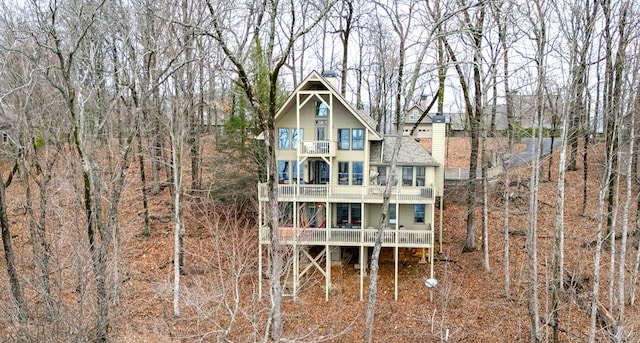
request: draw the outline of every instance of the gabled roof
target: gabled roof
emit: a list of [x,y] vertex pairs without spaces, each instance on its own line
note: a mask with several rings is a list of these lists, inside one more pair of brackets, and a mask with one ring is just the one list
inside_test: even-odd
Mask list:
[[306,90],[327,90],[366,128],[370,133],[370,140],[382,140],[382,136],[375,130],[375,121],[368,115],[363,112],[355,110],[333,86],[327,79],[321,76],[318,72],[314,70],[302,81],[290,95],[276,114],[275,119],[277,121],[279,117],[290,110],[295,104],[296,95],[301,91]]
[[[427,114],[422,120],[420,123],[421,124],[432,124],[432,114]],[[414,124],[418,121],[419,117],[415,119],[411,119],[410,116],[407,116],[406,115],[404,124],[406,125],[409,124]]]
[[[397,164],[402,165],[441,166],[413,137],[401,136],[401,144],[397,159]],[[390,164],[393,156],[394,144],[396,140],[396,137],[390,136],[386,136],[382,142],[376,142],[371,145],[370,162],[373,164]]]

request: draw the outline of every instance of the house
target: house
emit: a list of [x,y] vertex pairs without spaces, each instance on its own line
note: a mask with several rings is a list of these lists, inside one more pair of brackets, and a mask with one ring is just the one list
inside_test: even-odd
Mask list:
[[[411,137],[385,137],[377,132],[372,118],[355,110],[337,91],[337,80],[312,72],[293,92],[278,111],[275,119],[276,151],[278,174],[278,202],[280,206],[279,228],[275,228],[280,243],[292,247],[292,293],[297,293],[301,281],[311,268],[318,268],[325,278],[325,296],[328,301],[331,282],[331,265],[340,263],[346,250],[352,251],[360,268],[360,296],[362,300],[364,280],[370,247],[374,246],[383,204],[383,193],[387,184],[393,185],[390,198],[389,225],[384,232],[382,247],[393,249],[395,260],[395,297],[398,297],[398,252],[400,248],[420,248],[429,250],[430,273],[433,278],[434,224],[435,202],[443,196],[445,123],[444,117],[439,115],[432,116],[434,142],[431,154],[426,151]],[[258,186],[259,208],[259,276],[263,273],[263,256],[270,242],[271,233],[268,221],[268,185],[261,182]],[[397,139],[401,142],[397,159],[396,179],[390,180],[390,167]]]
[[407,136],[411,135],[414,125],[416,128],[412,137],[419,138],[432,138],[432,118],[433,114],[428,114],[419,122],[420,118],[427,109],[428,104],[426,95],[422,95],[419,103],[415,104],[409,108],[406,114],[403,129],[403,135]]
[[[528,130],[538,126],[537,119],[539,107],[537,97],[533,95],[518,94],[514,91],[512,94],[513,107],[512,122],[516,128]],[[488,130],[491,126],[492,120],[496,131],[506,131],[509,127],[509,119],[507,115],[506,103],[495,105],[495,112],[493,104],[486,104],[483,109],[482,126]],[[563,105],[560,95],[551,94],[546,96],[541,109],[541,124],[543,128],[548,130],[553,129],[558,126],[557,121],[559,117],[558,113]],[[467,132],[470,126],[467,113],[464,111],[460,112],[456,112],[442,113],[446,117],[449,128],[453,133]],[[405,128],[405,132],[409,132],[415,121],[411,122],[412,114],[410,113],[406,122]],[[429,122],[426,116],[420,125],[428,126]],[[420,138],[424,137],[419,136],[419,132],[415,132],[413,137]]]

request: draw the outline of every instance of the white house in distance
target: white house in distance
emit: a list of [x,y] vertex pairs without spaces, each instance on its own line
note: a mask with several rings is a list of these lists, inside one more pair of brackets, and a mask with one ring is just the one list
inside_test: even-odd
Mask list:
[[421,116],[427,108],[428,104],[428,98],[426,95],[422,95],[419,103],[412,105],[406,114],[403,129],[403,135],[408,136],[410,135],[413,128],[417,123],[416,129],[411,137],[420,138],[432,138],[432,116],[435,114],[427,114],[420,122],[419,120]]
[[[519,94],[515,92],[512,95],[513,107],[512,122],[518,130],[527,130],[537,127],[538,108],[542,106],[541,113],[542,127],[547,130],[552,129],[558,125],[555,121],[558,117],[558,111],[562,106],[562,98],[556,94],[547,95],[543,104],[539,106],[537,97],[533,95]],[[409,136],[413,127],[418,123],[412,138],[432,138],[432,113],[427,114],[421,122],[417,122],[427,106],[427,97],[423,95],[419,103],[412,106],[406,115],[402,135]],[[510,127],[505,103],[494,106],[490,104],[486,104],[483,109],[482,123],[485,129],[490,129],[492,120],[496,131],[505,131]],[[445,118],[449,128],[454,134],[468,131],[470,124],[465,111],[442,113]]]
[[[292,286],[294,295],[298,291],[302,278],[312,268],[317,268],[325,278],[325,296],[328,301],[331,279],[331,265],[341,263],[343,249],[357,252],[360,269],[360,298],[363,299],[363,288],[370,249],[374,244],[381,216],[384,189],[389,182],[393,184],[388,226],[384,231],[383,248],[393,249],[395,264],[395,299],[398,295],[398,264],[398,248],[420,248],[429,250],[430,274],[433,278],[434,218],[436,199],[442,199],[444,183],[445,121],[443,116],[433,115],[433,148],[431,154],[425,150],[412,137],[402,137],[400,151],[397,159],[396,180],[390,180],[390,165],[396,137],[385,137],[376,132],[374,119],[356,111],[337,91],[337,80],[333,77],[324,77],[313,71],[292,93],[278,112],[275,119],[276,152],[279,181],[277,192],[281,213],[277,230],[280,243],[292,247]],[[259,276],[263,274],[263,255],[270,242],[267,184],[262,183],[258,185],[259,207]]]

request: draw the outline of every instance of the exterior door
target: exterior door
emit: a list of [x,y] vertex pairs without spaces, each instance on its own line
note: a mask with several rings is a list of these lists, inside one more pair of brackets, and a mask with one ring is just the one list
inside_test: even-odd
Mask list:
[[312,161],[311,164],[312,169],[311,174],[313,178],[314,183],[319,184],[329,184],[329,165],[324,161]]

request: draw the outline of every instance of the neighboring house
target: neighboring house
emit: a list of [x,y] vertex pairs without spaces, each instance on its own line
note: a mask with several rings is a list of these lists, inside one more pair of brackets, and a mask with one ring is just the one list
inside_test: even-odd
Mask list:
[[419,103],[414,105],[407,111],[403,127],[403,136],[409,136],[414,126],[417,126],[412,137],[419,138],[432,138],[432,114],[427,114],[420,122],[419,119],[426,109],[428,105],[426,95],[422,95]]
[[[522,128],[527,129],[537,126],[536,118],[539,106],[537,97],[533,95],[527,95],[513,94],[513,100],[514,114],[516,125]],[[557,119],[561,103],[560,95],[549,95],[546,96],[542,105],[542,127],[546,129],[552,129],[554,126],[554,119]]]
[[[456,132],[462,132],[467,130],[468,125],[466,121],[466,114],[455,112],[441,113],[440,116],[444,117],[449,130]],[[438,115],[438,113],[428,113],[418,124],[412,137],[417,138],[432,138],[433,132],[433,116]],[[403,127],[403,136],[409,136],[414,125],[419,119],[425,108],[423,105],[416,104],[408,110]]]
[[[391,173],[390,166],[396,137],[382,137],[375,129],[375,123],[372,118],[356,111],[337,91],[335,80],[312,72],[292,93],[277,113],[275,120],[276,154],[279,179],[277,193],[280,206],[280,226],[276,228],[280,243],[292,247],[293,294],[297,292],[301,280],[310,268],[318,268],[325,277],[325,296],[328,300],[331,281],[331,265],[341,263],[343,248],[356,247],[360,270],[360,296],[362,300],[364,279],[368,263],[369,247],[373,247],[382,212],[383,194]],[[433,116],[433,147],[431,155],[412,138],[403,136],[397,160],[396,177],[392,182],[391,203],[389,210],[389,227],[384,231],[383,248],[394,248],[395,264],[395,298],[398,294],[398,248],[420,248],[432,250],[434,246],[434,218],[436,198],[442,199],[444,181],[445,123],[444,116]],[[267,184],[261,183],[258,188],[259,203],[260,257],[260,275],[262,275],[263,248],[270,244],[268,197]],[[433,251],[429,251],[430,269],[433,278]]]
[[[517,128],[526,129],[530,129],[537,125],[536,120],[538,110],[537,99],[534,95],[521,95],[514,92],[512,96],[513,106],[513,123]],[[562,99],[557,95],[549,95],[545,99],[542,109],[542,127],[545,129],[553,129],[554,125],[554,119],[558,119],[558,112],[562,105]],[[468,131],[469,125],[467,114],[464,110],[463,112],[444,113],[451,130],[455,132]],[[496,130],[503,131],[508,129],[508,121],[505,104],[497,104],[495,110],[495,115],[493,119]],[[492,119],[493,107],[491,104],[486,104],[483,110],[484,111],[483,122],[485,128],[490,128]]]

